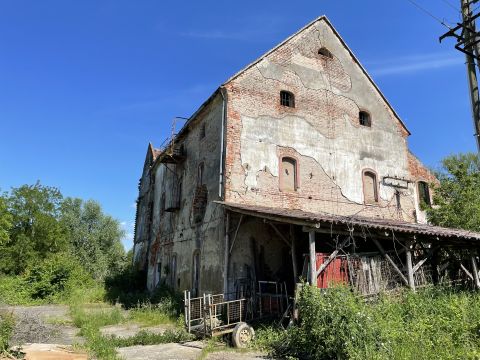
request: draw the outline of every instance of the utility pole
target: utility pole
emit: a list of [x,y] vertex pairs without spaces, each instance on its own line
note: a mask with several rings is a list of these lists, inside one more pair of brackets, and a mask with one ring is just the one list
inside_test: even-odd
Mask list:
[[476,3],[480,0],[461,0],[462,22],[457,24],[458,25],[440,37],[440,42],[447,37],[454,37],[457,41],[455,48],[465,54],[466,60],[466,65],[472,111],[472,115],[477,146],[477,150],[480,154],[480,102],[479,87],[477,75],[477,67],[480,63],[479,50],[480,44],[480,35],[476,30],[475,23],[480,14],[473,15],[471,5]]

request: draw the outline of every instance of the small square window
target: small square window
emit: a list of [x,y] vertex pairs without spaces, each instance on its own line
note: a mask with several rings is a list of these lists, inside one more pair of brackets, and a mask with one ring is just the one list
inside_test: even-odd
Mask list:
[[281,91],[280,94],[280,104],[283,106],[295,108],[295,103],[294,96],[291,92],[285,91]]

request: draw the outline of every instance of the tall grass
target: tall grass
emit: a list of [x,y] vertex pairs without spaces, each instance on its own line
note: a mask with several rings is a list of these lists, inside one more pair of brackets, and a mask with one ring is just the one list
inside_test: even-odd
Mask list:
[[407,291],[395,296],[384,295],[373,301],[366,302],[346,288],[334,288],[324,292],[306,285],[300,295],[298,304],[301,318],[297,325],[284,332],[268,328],[257,331],[257,346],[277,356],[305,359],[456,359],[480,359],[480,294],[445,288],[437,288],[427,289],[414,293]]
[[12,314],[7,312],[0,312],[0,355],[8,350],[9,346],[9,342],[14,330],[15,322],[14,318]]

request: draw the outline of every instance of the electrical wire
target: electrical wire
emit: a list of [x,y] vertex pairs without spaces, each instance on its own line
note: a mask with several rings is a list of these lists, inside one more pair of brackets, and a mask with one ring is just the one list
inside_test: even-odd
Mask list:
[[445,23],[446,22],[442,20],[436,16],[428,10],[423,7],[413,0],[405,0],[407,1],[413,5],[418,9],[426,14],[450,30],[451,28],[450,26]]

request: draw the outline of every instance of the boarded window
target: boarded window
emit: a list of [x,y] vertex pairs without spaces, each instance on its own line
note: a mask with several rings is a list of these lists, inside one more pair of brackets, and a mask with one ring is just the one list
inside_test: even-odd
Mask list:
[[295,107],[295,103],[294,96],[291,92],[285,91],[281,91],[280,94],[280,103],[282,106],[291,107]]
[[429,188],[427,183],[423,181],[419,181],[418,184],[418,191],[420,204],[425,204],[423,205],[431,206],[431,202],[430,197]]
[[364,198],[364,200],[366,204],[370,204],[378,202],[377,185],[377,181],[375,173],[369,171],[365,171],[363,175]]
[[296,160],[288,157],[281,158],[280,181],[280,189],[286,191],[296,191],[298,186],[297,185],[297,167]]
[[359,124],[363,126],[370,127],[371,127],[371,119],[370,114],[364,111],[360,111],[359,114]]

